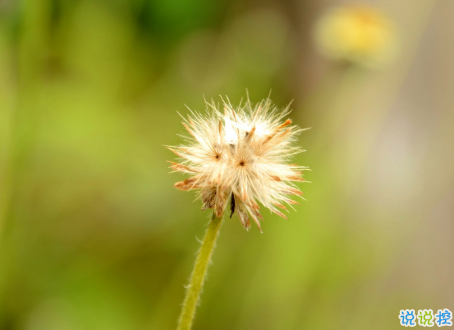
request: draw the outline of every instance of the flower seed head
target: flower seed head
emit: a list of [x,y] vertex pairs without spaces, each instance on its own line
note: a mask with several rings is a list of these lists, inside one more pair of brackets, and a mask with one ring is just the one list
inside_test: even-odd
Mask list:
[[288,197],[292,195],[301,196],[302,194],[294,182],[303,181],[302,172],[308,168],[288,163],[290,159],[303,150],[292,145],[296,135],[303,130],[293,125],[291,119],[283,120],[290,113],[289,108],[279,112],[267,99],[252,107],[249,100],[244,105],[234,109],[229,101],[222,101],[222,109],[218,109],[214,102],[208,103],[205,115],[192,112],[183,122],[188,134],[184,136],[186,144],[168,148],[182,159],[179,163],[172,162],[171,168],[176,171],[190,174],[189,178],[175,184],[176,188],[184,191],[196,189],[203,204],[202,209],[213,209],[218,217],[222,215],[230,201],[231,217],[235,212],[245,228],[250,229],[251,217],[260,229],[260,219],[262,219],[259,203],[285,219],[287,217],[278,209],[287,210],[285,205],[299,204]]

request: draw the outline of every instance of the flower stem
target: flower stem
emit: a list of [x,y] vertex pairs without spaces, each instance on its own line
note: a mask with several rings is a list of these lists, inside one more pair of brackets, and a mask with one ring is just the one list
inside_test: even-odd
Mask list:
[[190,330],[192,325],[195,314],[195,312],[204,281],[206,277],[207,270],[219,231],[224,216],[219,217],[218,218],[214,211],[212,218],[207,229],[195,262],[190,281],[187,289],[180,316],[177,330]]

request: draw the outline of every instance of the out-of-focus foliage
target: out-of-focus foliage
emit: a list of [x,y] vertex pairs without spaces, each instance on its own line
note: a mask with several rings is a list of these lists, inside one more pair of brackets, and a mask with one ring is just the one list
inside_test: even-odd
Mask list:
[[183,176],[169,173],[167,162],[174,156],[162,146],[178,144],[182,127],[177,112],[186,113],[185,105],[202,112],[205,97],[217,99],[220,93],[237,105],[248,90],[253,103],[269,95],[280,108],[293,100],[291,117],[298,126],[313,128],[300,136],[300,145],[307,150],[296,161],[313,169],[306,177],[314,183],[301,185],[307,200],[289,215],[289,221],[264,213],[263,232],[245,231],[235,217],[224,222],[195,322],[195,329],[397,329],[399,309],[452,308],[454,283],[453,240],[454,157],[453,153],[454,93],[454,45],[448,32],[454,29],[452,1],[368,1],[397,26],[400,56],[381,70],[371,71],[326,60],[318,55],[312,38],[316,24],[335,2],[303,1],[242,2],[191,0],[175,1],[125,0],[58,0],[2,1],[0,7],[0,330],[92,330],[174,329],[192,263],[210,215],[201,211],[192,194],[176,191],[172,185]]

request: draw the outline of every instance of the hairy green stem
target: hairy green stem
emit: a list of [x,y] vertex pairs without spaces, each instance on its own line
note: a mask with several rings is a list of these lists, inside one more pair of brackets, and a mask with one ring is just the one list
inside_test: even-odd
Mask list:
[[206,275],[208,266],[210,262],[211,257],[223,218],[223,216],[217,218],[214,211],[212,218],[207,229],[195,262],[195,263],[187,289],[180,316],[177,330],[190,330],[193,322],[197,305]]

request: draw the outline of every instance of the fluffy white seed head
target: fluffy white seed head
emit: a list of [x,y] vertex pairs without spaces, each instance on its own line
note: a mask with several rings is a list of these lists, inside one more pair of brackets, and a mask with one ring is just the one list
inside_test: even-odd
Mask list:
[[221,216],[230,202],[231,217],[236,212],[245,229],[249,229],[251,217],[260,229],[259,220],[263,218],[259,211],[260,207],[258,202],[280,216],[286,218],[278,209],[288,210],[284,205],[299,204],[288,197],[292,195],[303,195],[294,182],[303,180],[301,172],[307,168],[288,163],[290,159],[303,150],[291,145],[295,140],[295,135],[304,130],[292,125],[291,119],[283,120],[290,112],[288,108],[280,111],[267,99],[252,107],[249,99],[245,104],[234,109],[229,101],[222,100],[223,110],[218,109],[214,102],[208,103],[205,114],[195,113],[191,111],[191,115],[184,119],[183,124],[189,134],[184,136],[186,144],[168,148],[182,159],[179,163],[172,162],[171,168],[176,171],[191,174],[190,178],[175,184],[176,188],[184,191],[191,190],[198,190],[198,196],[203,204],[203,209],[213,209],[217,216]]

